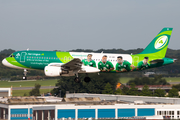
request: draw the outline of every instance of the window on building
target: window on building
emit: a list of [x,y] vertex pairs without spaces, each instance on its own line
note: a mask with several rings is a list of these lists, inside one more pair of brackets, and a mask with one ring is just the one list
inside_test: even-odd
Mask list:
[[160,114],[158,115],[162,115],[162,113],[163,112],[159,111]]
[[169,111],[169,115],[172,115],[171,111]]

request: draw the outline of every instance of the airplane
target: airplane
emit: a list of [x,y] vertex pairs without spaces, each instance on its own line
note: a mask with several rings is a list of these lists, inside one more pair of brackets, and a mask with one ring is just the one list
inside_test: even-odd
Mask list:
[[[150,43],[141,53],[137,54],[121,54],[99,53],[77,52],[71,52],[49,51],[43,51],[31,50],[17,51],[13,53],[8,57],[2,60],[2,64],[8,67],[13,68],[20,69],[24,69],[24,75],[23,79],[26,79],[27,70],[35,70],[33,69],[43,70],[46,76],[54,77],[61,76],[75,76],[75,77],[74,81],[78,83],[80,82],[80,80],[78,76],[79,73],[83,73],[87,74],[92,73],[101,73],[101,71],[96,67],[87,66],[83,65],[82,60],[87,58],[87,54],[92,54],[92,58],[96,63],[97,65],[101,60],[102,56],[106,55],[107,56],[107,60],[109,61],[115,66],[117,62],[117,57],[122,55],[123,59],[123,60],[127,60],[130,63],[136,67],[137,67],[138,63],[144,59],[144,57],[148,57],[149,59],[148,63],[150,64],[150,68],[153,68],[162,66],[174,63],[175,59],[167,58],[165,57],[169,42],[173,28],[169,28],[167,27],[162,29]],[[89,82],[91,80],[90,79],[87,75],[84,79],[85,82]],[[116,69],[111,71],[105,73],[116,73]],[[133,70],[136,71],[137,69]],[[142,42],[144,42],[143,39]]]

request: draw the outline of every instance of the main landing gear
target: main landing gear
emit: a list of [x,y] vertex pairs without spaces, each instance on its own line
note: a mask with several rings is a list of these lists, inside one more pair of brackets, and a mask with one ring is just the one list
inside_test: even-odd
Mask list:
[[23,80],[27,80],[27,76],[26,76],[28,71],[25,69],[24,70],[23,75],[24,73]]
[[92,80],[90,78],[87,73],[86,76],[84,79],[85,82],[88,83]]
[[75,75],[76,76],[74,80],[76,83],[80,83],[81,80],[80,79],[78,76],[77,72]]
[[74,81],[77,83],[81,83],[79,82],[81,81],[79,77],[75,77]]
[[[79,77],[78,78],[78,74],[75,74],[75,76],[76,76],[74,80],[76,83],[80,83],[81,81]],[[87,73],[86,76],[84,79],[85,82],[88,83],[91,81],[90,76],[89,78]]]

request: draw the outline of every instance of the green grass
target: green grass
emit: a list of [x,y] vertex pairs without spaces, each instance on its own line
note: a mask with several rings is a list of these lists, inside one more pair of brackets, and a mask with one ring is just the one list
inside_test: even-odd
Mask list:
[[57,80],[38,80],[36,81],[27,81],[13,82],[4,81],[0,81],[0,87],[3,87],[1,88],[6,87],[12,87],[10,86],[17,87],[21,87],[19,86],[24,87],[31,87],[35,85],[37,83],[41,85],[42,86],[51,86],[49,85],[54,86],[55,86],[55,85],[57,82]]
[[121,77],[120,80],[120,82],[124,84],[128,82],[130,80],[134,78],[130,77]]
[[[167,80],[167,82],[180,82],[180,77],[165,77],[163,78]],[[135,78],[131,77],[121,77],[120,80],[120,82],[124,84],[128,82],[130,80]]]
[[[21,84],[21,87],[32,87],[37,83],[41,85],[42,86],[48,86],[52,85],[50,86],[55,86],[55,84],[56,84],[58,80],[39,80],[35,81],[28,81],[12,82],[4,81],[0,81],[0,86],[1,88],[6,87],[12,87],[10,86],[16,87],[20,87]],[[165,78],[167,81],[168,82],[180,82],[180,77],[165,77]],[[128,82],[130,80],[134,78],[132,77],[121,77],[119,80],[120,82],[124,84]]]
[[167,81],[168,82],[180,82],[180,77],[165,77],[165,78]]
[[[27,95],[28,96],[29,96],[29,92],[32,90],[13,90],[12,95],[15,96],[24,96],[25,92]],[[40,94],[46,93],[51,91],[53,89],[40,89]]]

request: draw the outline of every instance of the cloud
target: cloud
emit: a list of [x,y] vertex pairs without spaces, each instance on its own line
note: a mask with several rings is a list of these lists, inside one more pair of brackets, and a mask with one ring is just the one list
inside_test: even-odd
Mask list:
[[173,49],[179,49],[178,43],[178,32],[180,28],[180,23],[179,25],[180,18],[179,13],[180,9],[179,7],[180,1],[159,0],[145,1],[141,0],[137,1],[130,1],[126,0],[120,1],[115,0],[109,1],[105,0],[93,1],[85,1],[81,0],[73,1],[74,0],[66,1],[61,1],[57,0],[53,1],[46,0],[36,1],[27,1],[19,0],[17,1],[0,1],[0,34],[1,32],[0,38],[1,42],[0,47],[2,49],[11,48],[17,50],[21,50],[29,48],[31,49],[46,50],[68,50],[80,48],[81,49],[98,49],[103,48],[107,49],[112,48],[133,49],[138,48],[145,48],[156,35],[163,27],[173,27],[174,29],[169,47]]

